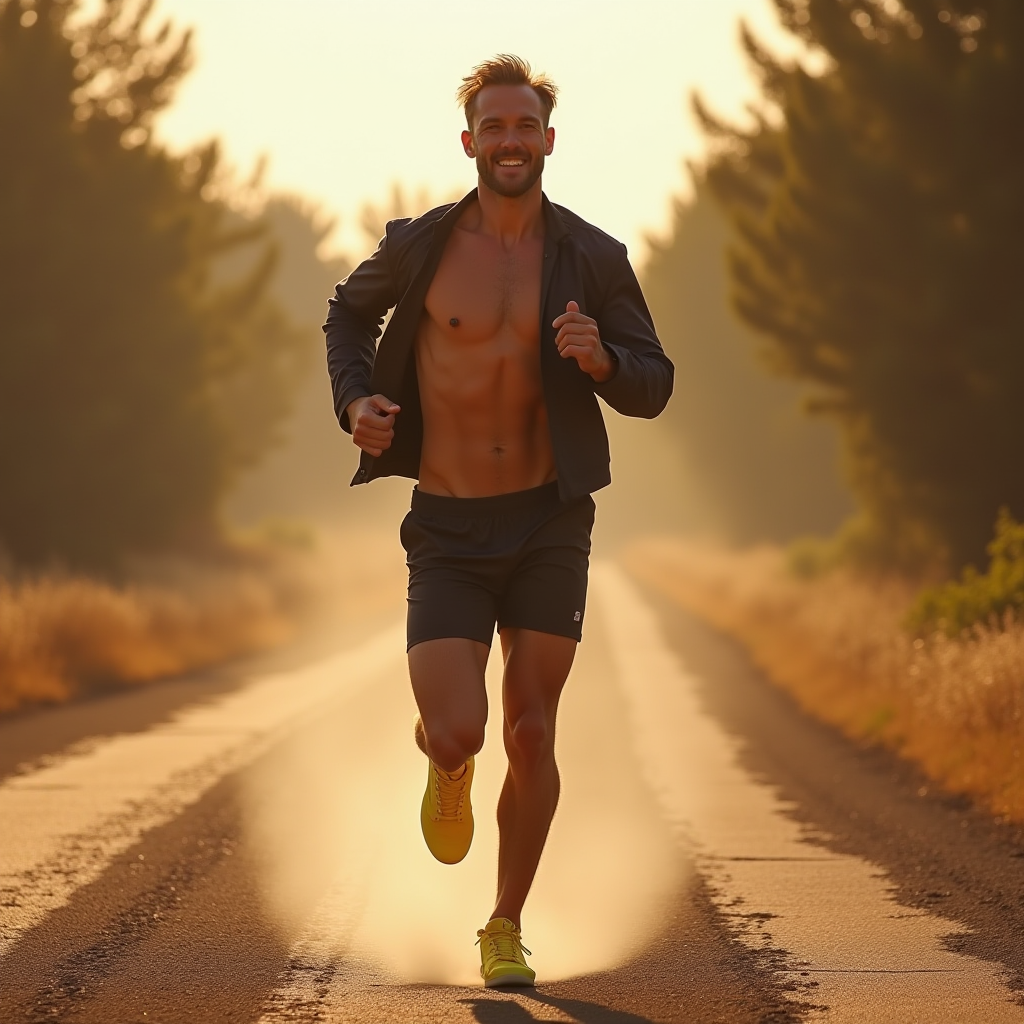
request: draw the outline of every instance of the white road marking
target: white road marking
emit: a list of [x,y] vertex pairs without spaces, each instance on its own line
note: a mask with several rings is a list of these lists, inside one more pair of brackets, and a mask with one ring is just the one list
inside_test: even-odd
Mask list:
[[742,942],[755,951],[785,951],[784,978],[812,988],[794,993],[794,998],[826,1006],[809,1017],[840,1024],[898,1021],[902,1024],[957,1024],[967,1020],[998,1024],[1024,1021],[1024,1009],[1014,1003],[999,970],[990,963],[944,949],[942,937],[965,933],[962,924],[896,904],[882,868],[856,857],[839,855],[807,842],[810,835],[786,815],[787,806],[771,787],[753,778],[739,763],[739,744],[702,707],[696,682],[665,643],[655,616],[631,581],[615,565],[595,565],[592,580],[632,718],[633,732],[650,787],[659,795],[666,814],[695,845],[698,869],[708,880],[718,906],[736,926]]
[[72,752],[26,774],[9,778],[0,785],[0,956],[7,952],[18,937],[68,901],[75,890],[97,878],[114,857],[131,847],[147,830],[173,819],[226,775],[250,763],[263,751],[328,705],[359,690],[385,669],[398,670],[404,658],[404,629],[399,625],[377,634],[359,647],[303,669],[259,679],[237,691],[206,704],[187,707],[169,721],[144,732],[105,739],[89,749]]

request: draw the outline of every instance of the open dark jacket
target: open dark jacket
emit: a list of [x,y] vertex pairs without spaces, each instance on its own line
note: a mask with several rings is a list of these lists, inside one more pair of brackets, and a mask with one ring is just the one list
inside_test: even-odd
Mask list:
[[[610,484],[608,440],[596,394],[624,415],[651,418],[663,411],[672,391],[673,367],[660,344],[647,306],[622,244],[544,196],[545,235],[540,318],[541,375],[561,498],[568,501]],[[468,204],[476,200],[476,189],[457,203],[439,207],[417,218],[390,221],[376,251],[337,286],[324,327],[335,410],[342,428],[352,432],[345,409],[356,398],[380,393],[400,405],[391,447],[375,458],[363,452],[353,485],[391,474],[418,478],[423,432],[414,347],[426,295],[453,227]],[[568,300],[579,302],[580,311],[596,320],[602,341],[619,363],[612,379],[598,384],[572,360],[559,357],[552,320],[565,311]],[[378,348],[376,344],[387,311],[395,308]]]

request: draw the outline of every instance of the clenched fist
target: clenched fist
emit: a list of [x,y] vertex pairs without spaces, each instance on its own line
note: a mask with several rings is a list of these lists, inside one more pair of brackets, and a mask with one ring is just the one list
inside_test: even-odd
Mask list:
[[356,399],[347,406],[346,410],[352,431],[353,441],[359,448],[374,457],[379,457],[383,451],[390,447],[394,436],[393,428],[396,416],[400,411],[400,407],[382,395],[377,395]]
[[579,312],[579,305],[574,301],[568,301],[565,312],[555,319],[551,325],[558,331],[555,341],[562,358],[574,358],[582,370],[587,373],[599,384],[613,377],[616,366],[615,361],[601,341],[596,321]]

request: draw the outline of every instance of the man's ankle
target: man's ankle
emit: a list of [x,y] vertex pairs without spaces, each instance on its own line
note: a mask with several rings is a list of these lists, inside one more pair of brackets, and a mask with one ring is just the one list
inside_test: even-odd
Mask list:
[[497,920],[505,920],[509,921],[514,925],[516,929],[521,931],[521,921],[519,913],[514,915],[510,912],[497,909],[489,916],[488,923]]

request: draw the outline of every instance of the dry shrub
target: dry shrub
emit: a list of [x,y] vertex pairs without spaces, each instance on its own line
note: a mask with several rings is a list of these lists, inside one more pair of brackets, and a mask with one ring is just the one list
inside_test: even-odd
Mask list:
[[885,577],[870,579],[836,571],[815,579],[797,579],[788,571],[782,551],[767,547],[740,553],[672,540],[636,544],[626,555],[629,568],[644,581],[742,641],[767,674],[811,712],[859,739],[883,742],[918,762],[929,775],[953,791],[973,794],[998,814],[1024,821],[1024,623],[1007,614],[999,628],[977,626],[953,639],[940,632],[916,640],[904,625],[915,591],[903,580]]
[[177,565],[174,584],[137,583],[118,586],[88,578],[44,576],[15,582],[0,581],[0,712],[31,703],[58,702],[88,690],[143,682],[173,675],[277,644],[291,633],[294,592],[272,573],[239,569],[204,570]]

